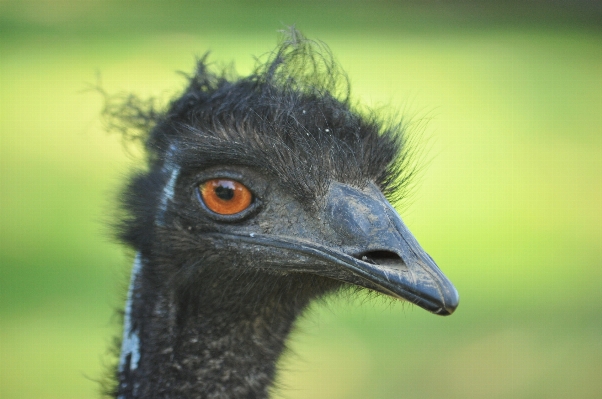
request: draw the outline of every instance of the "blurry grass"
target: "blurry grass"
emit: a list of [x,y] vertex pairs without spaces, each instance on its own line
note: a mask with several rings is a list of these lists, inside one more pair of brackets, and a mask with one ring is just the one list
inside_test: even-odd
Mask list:
[[105,355],[112,336],[115,332],[114,326],[110,323],[110,310],[102,300],[98,303],[88,300],[68,298],[64,300],[52,300],[25,311],[19,315],[5,316],[0,324],[1,343],[0,396],[4,398],[71,398],[75,399],[99,397],[99,386],[97,382],[103,375],[103,364],[107,364]]
[[477,326],[464,319],[458,322],[433,318],[417,309],[403,312],[369,306],[360,309],[336,308],[336,315],[323,310],[313,316],[319,323],[305,321],[302,330],[293,336],[294,354],[288,356],[283,363],[286,371],[279,382],[288,389],[281,390],[281,398],[363,398],[367,397],[390,398],[406,397],[485,398],[545,398],[598,397],[600,392],[596,376],[602,369],[599,357],[602,345],[599,341],[599,326],[585,328],[583,324],[565,325],[550,323],[550,319],[525,321],[481,317]]
[[[600,398],[602,306],[602,245],[602,163],[600,155],[602,132],[602,37],[584,30],[498,30],[442,36],[394,35],[376,32],[339,34],[326,30],[318,38],[328,43],[350,76],[357,99],[377,106],[392,102],[416,118],[430,118],[426,134],[432,136],[432,160],[403,216],[418,238],[456,285],[462,298],[458,312],[449,318],[438,318],[418,309],[371,302],[364,304],[333,300],[331,307],[314,307],[292,339],[292,353],[284,358],[279,397],[350,398],[444,397],[448,398],[555,397]],[[0,42],[3,57],[0,69],[0,398],[95,398],[97,385],[85,377],[100,378],[104,352],[118,327],[111,325],[111,307],[119,302],[128,266],[125,254],[112,243],[103,225],[111,211],[111,200],[132,161],[125,156],[118,137],[103,133],[98,118],[102,105],[99,95],[83,91],[100,70],[103,86],[110,92],[126,91],[146,95],[171,95],[185,84],[174,70],[190,71],[196,55],[212,49],[212,60],[226,63],[234,59],[243,74],[252,66],[252,57],[273,49],[276,35],[224,33],[197,35],[186,32],[115,37],[38,35],[34,29],[27,35]]]

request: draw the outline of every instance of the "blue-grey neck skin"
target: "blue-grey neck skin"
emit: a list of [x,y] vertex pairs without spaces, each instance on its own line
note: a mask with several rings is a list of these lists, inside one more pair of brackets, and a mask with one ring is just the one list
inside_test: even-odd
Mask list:
[[175,192],[175,185],[180,173],[180,167],[173,162],[174,155],[177,150],[176,146],[172,144],[169,148],[167,156],[162,171],[170,176],[164,188],[160,200],[158,212],[156,218],[156,224],[160,226],[164,226],[164,219],[167,208],[174,196]]
[[[139,251],[135,257],[131,275],[124,315],[123,337],[118,368],[119,373],[123,373],[127,363],[128,370],[133,371],[138,367],[138,363],[140,359],[140,341],[138,331],[132,325],[132,305],[135,295],[140,296],[139,291],[136,287],[139,275],[143,266],[143,262]],[[159,227],[164,225],[164,216],[168,206],[174,195],[175,186],[179,173],[179,168],[173,162],[173,157],[176,150],[175,146],[171,145],[162,171],[169,174],[169,179],[163,190],[156,219],[156,223]],[[137,385],[132,388],[135,395],[137,389]],[[118,399],[125,399],[122,394]]]
[[[127,367],[133,371],[138,367],[138,363],[140,359],[140,344],[138,332],[132,328],[131,317],[132,319],[132,305],[137,277],[140,273],[142,266],[142,261],[139,252],[135,258],[130,281],[124,315],[123,337],[120,357],[118,369],[119,373],[122,374],[127,362]],[[127,388],[128,382],[124,381],[124,386],[119,388]],[[125,399],[124,395],[120,395],[118,399]],[[137,388],[135,385],[132,391],[136,392]]]

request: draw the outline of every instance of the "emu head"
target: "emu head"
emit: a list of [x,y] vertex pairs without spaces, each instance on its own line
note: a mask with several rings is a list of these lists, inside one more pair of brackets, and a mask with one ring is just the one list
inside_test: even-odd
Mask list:
[[141,252],[178,266],[164,273],[166,280],[177,274],[180,282],[197,281],[202,269],[213,268],[213,274],[252,272],[277,276],[311,276],[314,281],[322,280],[368,288],[410,302],[439,315],[450,315],[458,304],[458,293],[432,259],[419,245],[387,199],[399,194],[406,187],[413,172],[403,128],[400,124],[382,122],[374,113],[358,110],[349,99],[347,79],[338,69],[327,48],[294,34],[248,77],[238,78],[211,72],[203,58],[183,95],[172,102],[165,112],[143,111],[131,100],[116,113],[127,117],[132,125],[153,125],[145,139],[149,168],[134,178],[125,196],[125,207],[129,215],[122,229],[123,238]]

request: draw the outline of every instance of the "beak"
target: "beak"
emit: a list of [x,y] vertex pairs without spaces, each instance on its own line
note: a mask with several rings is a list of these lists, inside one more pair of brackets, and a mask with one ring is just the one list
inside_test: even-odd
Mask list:
[[438,315],[450,315],[458,307],[459,297],[454,286],[444,275],[430,256],[424,251],[393,208],[380,191],[375,187],[368,191],[361,191],[340,183],[332,183],[324,210],[324,220],[342,241],[342,251],[356,259],[345,262],[344,266],[355,275],[366,281],[365,286],[395,297],[402,298]]
[[[308,230],[300,224],[282,224],[283,229],[266,234],[253,232],[249,234],[217,232],[202,234],[205,239],[229,243],[229,256],[233,257],[232,265],[243,264],[239,259],[244,259],[245,267],[255,267],[267,270],[285,269],[289,272],[313,273],[348,283],[365,287],[407,301],[438,315],[451,315],[458,306],[459,296],[454,286],[444,275],[433,260],[421,247],[396,212],[377,187],[372,185],[363,191],[338,182],[332,182],[326,196],[324,206],[318,218],[313,218],[318,224]],[[275,215],[274,226],[282,219],[281,215]],[[323,239],[316,239],[318,230]]]

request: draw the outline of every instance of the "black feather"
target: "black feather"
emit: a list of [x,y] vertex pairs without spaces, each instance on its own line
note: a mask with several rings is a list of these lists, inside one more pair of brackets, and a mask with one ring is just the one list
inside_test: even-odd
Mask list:
[[[104,114],[107,128],[122,133],[125,141],[139,141],[145,148],[146,166],[133,176],[122,197],[123,215],[119,223],[119,237],[136,250],[144,261],[143,271],[133,286],[132,322],[131,329],[145,346],[140,351],[148,366],[135,368],[132,352],[125,360],[127,366],[119,377],[119,387],[111,392],[127,397],[178,397],[241,398],[264,397],[274,377],[275,366],[294,321],[310,301],[349,283],[372,287],[358,277],[350,276],[342,283],[334,270],[332,279],[325,271],[322,275],[269,268],[270,259],[254,257],[241,242],[217,240],[211,233],[221,233],[224,228],[211,219],[199,217],[198,201],[190,195],[203,172],[222,165],[242,168],[277,186],[278,190],[311,214],[323,206],[329,187],[333,181],[362,190],[368,190],[375,185],[392,200],[401,197],[415,170],[403,125],[378,116],[377,112],[355,105],[350,98],[349,80],[324,44],[306,39],[292,28],[276,49],[247,76],[240,77],[227,70],[215,70],[209,66],[207,54],[199,60],[185,90],[164,108],[156,99],[143,100],[131,95],[107,96]],[[238,222],[242,229],[257,227],[252,220]],[[282,223],[301,224],[306,220],[296,217]],[[234,369],[245,369],[246,375],[229,374]],[[264,233],[277,227],[259,225]]]

